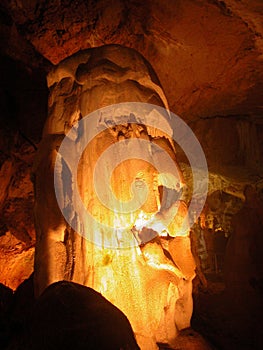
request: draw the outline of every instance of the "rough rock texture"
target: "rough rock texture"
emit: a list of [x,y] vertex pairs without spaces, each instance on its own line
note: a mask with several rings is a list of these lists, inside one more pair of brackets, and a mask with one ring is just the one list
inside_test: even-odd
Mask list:
[[[5,129],[0,138],[2,171],[0,198],[11,203],[6,194],[11,168],[15,175],[21,164],[17,157],[11,157],[18,128],[26,136],[35,141],[39,141],[46,113],[47,90],[45,86],[45,76],[52,66],[78,50],[102,45],[119,43],[136,49],[150,61],[162,82],[171,109],[187,120],[204,148],[210,171],[209,203],[205,215],[210,223],[214,216],[226,232],[231,233],[231,218],[241,206],[244,200],[243,191],[245,185],[252,182],[260,192],[263,186],[262,177],[263,132],[262,121],[262,19],[263,13],[261,0],[225,0],[157,1],[85,1],[3,0],[0,5],[1,102],[1,129]],[[23,240],[26,229],[33,226],[33,217],[28,215],[33,202],[26,200],[22,206],[21,197],[17,203],[21,230],[16,229],[3,208],[1,212],[1,239],[10,243],[1,248],[1,269],[0,280],[15,289],[21,279],[28,277],[32,270],[33,260],[27,256],[29,250]],[[178,151],[177,155],[187,183],[190,178],[184,155]],[[19,176],[12,176],[11,182],[17,187],[20,182]],[[7,264],[17,266],[18,256],[22,257],[18,265],[24,269],[10,269]],[[27,251],[24,259],[20,249],[15,249],[17,244]],[[21,188],[27,198],[28,189]],[[23,156],[23,147],[16,151]],[[12,213],[14,219],[14,203],[12,203]]]
[[22,1],[17,6],[16,1],[7,1],[3,3],[19,31],[45,58],[56,64],[66,57],[82,49],[108,44],[116,43],[135,48],[149,60],[160,77],[171,108],[179,114],[191,119],[202,116],[220,115],[243,113],[262,112],[257,102],[262,94],[262,9],[262,1],[182,1],[164,3],[160,0],[140,2],[119,0],[115,1],[67,1],[62,5],[60,1],[35,1],[30,2]]
[[33,215],[33,187],[30,178],[30,173],[34,155],[34,150],[31,145],[24,144],[16,148],[8,158],[7,154],[2,154],[3,161],[1,165],[0,172],[1,185],[2,189],[0,204],[0,209],[2,213],[0,220],[0,281],[14,290],[33,272],[35,233]]
[[[209,166],[218,173],[230,176],[232,181],[234,177],[241,177],[240,182],[249,182],[254,174],[253,182],[258,182],[262,160],[262,120],[260,116],[262,112],[262,22],[262,1],[180,1],[164,4],[160,0],[140,2],[119,0],[106,2],[102,0],[93,2],[77,1],[69,1],[62,4],[58,1],[38,1],[26,2],[4,1],[2,5],[6,17],[2,27],[17,33],[16,39],[22,37],[31,48],[35,50],[52,63],[56,64],[78,50],[108,44],[120,44],[137,49],[150,62],[160,78],[170,106],[171,110],[187,120],[203,146],[209,161]],[[24,58],[17,54],[17,58],[31,66],[42,64],[43,68],[48,68],[24,45],[22,40],[9,38],[8,45],[3,45],[3,50],[12,57],[18,52],[15,44],[18,40],[23,49]],[[240,176],[240,168],[245,169],[245,176]],[[8,36],[4,30],[3,37]]]
[[[47,94],[41,86],[45,83],[42,76],[55,64],[78,50],[102,45],[106,43],[118,43],[137,49],[151,62],[161,81],[171,109],[187,120],[204,148],[210,171],[210,192],[218,190],[243,199],[243,189],[246,183],[254,183],[260,190],[262,186],[262,160],[263,140],[262,113],[262,4],[261,0],[245,1],[177,1],[164,4],[161,0],[140,2],[119,0],[106,2],[67,1],[62,3],[58,1],[3,1],[0,5],[1,21],[1,60],[3,76],[2,81],[4,88],[1,94],[2,116],[12,113],[7,120],[16,129],[18,121],[24,134],[32,138],[39,139],[43,123],[42,116],[46,114],[43,102],[38,93]],[[18,67],[26,67],[24,74],[18,73]],[[39,79],[32,78],[38,68]]]
[[[192,301],[191,294],[195,265],[191,252],[189,233],[189,227],[183,227],[178,218],[184,219],[187,214],[186,205],[177,199],[182,183],[182,178],[163,165],[159,170],[159,181],[154,167],[167,153],[175,163],[176,158],[171,137],[160,130],[139,121],[143,116],[143,109],[138,109],[137,114],[126,108],[117,107],[106,113],[101,110],[99,120],[93,125],[93,117],[84,128],[79,126],[69,151],[74,155],[79,148],[83,131],[86,137],[106,124],[106,129],[96,135],[87,146],[80,160],[77,179],[80,193],[86,208],[94,219],[86,222],[78,213],[74,183],[72,166],[59,147],[66,133],[73,123],[99,108],[116,103],[127,102],[154,102],[163,106],[167,103],[156,77],[149,64],[134,50],[117,45],[111,45],[81,52],[63,61],[48,75],[48,81],[51,91],[49,99],[49,113],[33,169],[35,188],[35,208],[37,239],[36,245],[35,268],[36,294],[40,293],[51,283],[65,279],[71,280],[93,288],[101,293],[124,312],[130,321],[141,349],[157,349],[157,343],[173,344],[178,330],[189,327],[192,310]],[[111,179],[110,165],[116,158],[121,160],[121,150],[110,153],[95,181],[102,189],[105,184],[102,174],[106,174],[112,182],[111,189],[120,202],[110,202],[106,208],[95,190],[93,176],[100,156],[113,145],[119,145],[120,137],[125,140],[127,152],[131,143],[140,140],[147,141],[147,146],[138,144],[140,151],[134,160],[133,152],[128,159],[115,167]],[[128,214],[116,215],[121,206],[130,196],[130,186],[133,181],[147,184],[149,193],[136,210],[129,208]],[[62,212],[67,212],[67,223],[59,210],[54,190],[54,171],[59,178],[56,189],[62,194]],[[154,220],[162,225],[170,237],[158,237],[163,229],[158,232],[154,225]],[[149,113],[154,120],[161,116],[153,104]],[[137,229],[136,224],[141,213],[148,219]],[[135,228],[140,239],[140,247],[134,239],[133,233]],[[144,149],[148,146],[148,162],[144,161]],[[141,191],[139,186],[134,195],[137,201]],[[157,154],[153,147],[156,143],[161,147]],[[163,187],[163,200],[160,198],[159,186]],[[121,124],[113,126],[117,118],[121,118]],[[122,223],[116,220],[123,220],[125,227],[121,229]],[[55,162],[59,162],[59,168],[55,168]],[[144,238],[153,233],[152,238]],[[83,231],[74,229],[84,227]],[[136,123],[132,124],[131,119],[135,119]]]
[[15,290],[23,280],[29,277],[33,270],[35,235],[33,212],[33,185],[30,178],[31,168],[37,145],[40,139],[46,114],[47,89],[44,82],[45,74],[37,68],[28,68],[13,59],[2,56],[0,57],[1,69],[0,96],[1,107],[0,122],[0,235],[0,281]]

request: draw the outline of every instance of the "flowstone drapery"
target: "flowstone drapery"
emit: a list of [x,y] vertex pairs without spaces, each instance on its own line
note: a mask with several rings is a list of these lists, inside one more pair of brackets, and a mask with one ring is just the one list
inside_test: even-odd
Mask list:
[[[33,174],[35,185],[35,211],[37,238],[35,261],[35,287],[37,296],[51,283],[61,280],[69,280],[94,288],[126,314],[131,324],[141,349],[158,349],[157,343],[172,345],[179,330],[189,326],[192,312],[192,282],[195,266],[191,251],[188,228],[182,224],[187,216],[187,205],[178,198],[183,184],[182,176],[176,161],[174,145],[171,137],[152,125],[144,125],[138,114],[120,110],[123,102],[142,102],[152,104],[150,120],[157,120],[160,116],[154,105],[167,107],[167,102],[157,77],[148,62],[136,51],[116,45],[110,45],[79,52],[60,63],[48,76],[48,85],[50,89],[49,114],[43,132],[43,137],[34,165]],[[67,133],[90,113],[113,104],[117,106],[111,113],[102,111],[96,127],[104,126],[88,144],[81,155],[77,171],[77,186],[73,180],[71,167],[63,158],[60,146]],[[146,154],[142,159],[129,157],[115,167],[111,172],[109,168],[124,147],[132,146],[139,140],[146,141],[138,144],[137,151]],[[74,192],[77,188],[87,210],[94,219],[91,223],[82,223],[74,205]],[[80,137],[93,132],[88,122],[82,127],[78,126],[75,135],[71,132],[68,137],[72,143],[72,155],[77,148]],[[169,173],[169,166],[163,165],[165,171],[160,171],[153,160],[163,164],[164,155],[168,155],[173,162],[177,173]],[[100,200],[108,194],[103,190],[107,181],[118,202],[109,201],[107,206]],[[103,153],[122,142],[123,146],[105,158],[104,165],[95,171]],[[120,207],[135,197],[137,208],[120,213]],[[62,200],[59,208],[57,198],[60,193]],[[56,193],[54,186],[54,171],[57,182]],[[149,192],[144,192],[145,184]],[[75,227],[82,227],[79,232]]]

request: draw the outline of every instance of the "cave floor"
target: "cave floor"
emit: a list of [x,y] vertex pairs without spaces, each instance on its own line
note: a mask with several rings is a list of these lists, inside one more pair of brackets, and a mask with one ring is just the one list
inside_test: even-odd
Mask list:
[[[263,350],[263,323],[262,314],[263,308],[262,295],[258,293],[259,299],[255,293],[253,298],[243,294],[243,298],[234,295],[230,296],[226,291],[221,274],[210,274],[206,276],[208,285],[206,289],[199,288],[194,294],[194,310],[191,324],[192,328],[186,329],[182,331],[177,338],[173,349],[170,349],[164,345],[159,345],[160,350]],[[23,284],[23,290],[19,291],[20,296],[17,301],[20,312],[24,315],[24,310],[29,309],[32,304],[32,278],[28,282]],[[17,349],[16,344],[20,342],[19,328],[14,332],[13,327],[9,330],[7,319],[2,319],[7,328],[2,329],[0,333],[1,347],[6,345],[13,339],[15,345],[9,349]],[[19,326],[19,316],[17,321]],[[262,293],[262,285],[260,288]]]

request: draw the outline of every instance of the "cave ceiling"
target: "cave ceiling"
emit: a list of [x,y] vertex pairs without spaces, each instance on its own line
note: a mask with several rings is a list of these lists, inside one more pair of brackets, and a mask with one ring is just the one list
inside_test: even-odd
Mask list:
[[[262,116],[263,84],[263,0],[224,0],[180,0],[166,1],[156,0],[143,2],[136,0],[93,1],[77,0],[68,1],[18,0],[3,0],[0,5],[1,33],[1,54],[19,63],[29,71],[42,72],[43,78],[52,67],[67,57],[81,50],[106,44],[119,44],[136,49],[151,63],[161,82],[171,110],[185,120],[194,131],[204,149],[211,172],[241,179],[243,175],[248,178],[253,174],[253,182],[261,179],[263,156],[263,120]],[[34,139],[36,133],[41,134],[46,112],[43,108],[35,112],[35,106],[31,118],[26,110],[20,121],[25,134]],[[38,78],[35,82],[36,90],[45,91]],[[18,85],[14,75],[10,84],[12,88]],[[47,99],[47,90],[43,96]]]
[[87,1],[3,0],[1,4],[2,30],[2,52],[30,66],[34,65],[48,69],[50,64],[57,64],[63,59],[80,50],[105,44],[115,43],[134,48],[144,55],[152,64],[160,79],[172,110],[187,120],[217,116],[248,115],[259,116],[262,112],[262,81],[263,37],[263,4],[261,0],[226,1],[208,0],[164,1],[158,0],[141,2],[137,0]]

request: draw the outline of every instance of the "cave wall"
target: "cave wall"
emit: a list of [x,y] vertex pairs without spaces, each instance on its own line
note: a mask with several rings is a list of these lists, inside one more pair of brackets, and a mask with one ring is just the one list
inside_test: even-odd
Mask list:
[[33,204],[34,200],[33,187],[30,176],[33,161],[38,144],[40,140],[44,121],[46,117],[46,103],[48,92],[45,82],[45,73],[38,69],[25,67],[22,63],[5,56],[1,56],[1,79],[0,88],[1,104],[0,127],[0,182],[1,186],[0,203],[0,209],[1,213],[0,222],[0,282],[15,290],[33,271],[35,234],[33,215]]
[[[140,2],[135,0],[129,1],[122,0],[114,1],[67,1],[62,3],[58,1],[21,1],[19,5],[14,1],[2,1],[3,12],[8,14],[10,19],[5,25],[6,31],[13,32],[17,30],[32,50],[33,48],[52,64],[56,64],[66,57],[82,49],[113,43],[135,48],[148,59],[157,73],[162,83],[172,110],[188,119],[203,116],[239,113],[250,113],[252,108],[260,114],[261,110],[256,101],[262,94],[262,3],[258,1],[245,1],[237,4],[234,0],[220,1],[198,1],[194,0],[165,2],[159,0]],[[5,51],[10,52],[10,45],[5,45]],[[27,47],[28,57],[32,56]]]
[[[184,118],[192,128],[204,149],[210,170],[210,193],[220,190],[243,200],[243,189],[246,183],[255,183],[260,191],[262,187],[262,156],[263,152],[262,101],[262,1],[176,1],[164,3],[160,0],[140,2],[136,1],[63,1],[4,1],[0,4],[1,34],[1,69],[2,73],[1,86],[1,237],[1,281],[14,289],[32,272],[34,235],[32,207],[33,189],[30,179],[30,169],[46,116],[47,91],[45,77],[51,67],[70,55],[82,49],[113,43],[135,48],[147,58],[159,76],[172,111]],[[179,150],[178,156],[183,166],[186,160]],[[11,261],[14,267],[10,271]],[[18,271],[16,265],[22,266]]]

